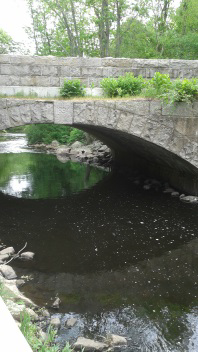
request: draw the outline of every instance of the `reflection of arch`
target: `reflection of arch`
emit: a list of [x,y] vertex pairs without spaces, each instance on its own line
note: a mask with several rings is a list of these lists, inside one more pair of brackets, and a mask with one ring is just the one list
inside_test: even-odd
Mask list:
[[196,126],[198,129],[198,120],[197,103],[186,105],[182,103],[178,104],[174,109],[162,105],[160,101],[138,100],[67,100],[24,100],[7,98],[0,100],[0,129],[34,123],[54,123],[70,125],[76,127],[94,135],[106,143],[113,150],[116,164],[128,164],[134,169],[138,169],[151,175],[163,178],[170,181],[172,185],[189,193],[198,194],[198,160],[197,156],[198,150],[198,141],[196,133]]

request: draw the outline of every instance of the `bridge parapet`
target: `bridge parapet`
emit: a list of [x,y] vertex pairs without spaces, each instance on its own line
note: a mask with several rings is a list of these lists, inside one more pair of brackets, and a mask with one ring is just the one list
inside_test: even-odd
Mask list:
[[146,78],[152,78],[155,72],[168,73],[172,79],[181,78],[187,78],[198,77],[198,60],[193,60],[139,59],[117,58],[91,58],[69,57],[37,56],[26,56],[4,55],[0,55],[0,93],[10,94],[14,94],[20,91],[24,91],[24,93],[36,92],[39,96],[57,96],[60,87],[65,79],[80,79],[89,89],[93,83],[95,87],[100,87],[100,81],[105,77],[116,77],[123,75],[127,72],[133,72],[135,76],[141,75]]

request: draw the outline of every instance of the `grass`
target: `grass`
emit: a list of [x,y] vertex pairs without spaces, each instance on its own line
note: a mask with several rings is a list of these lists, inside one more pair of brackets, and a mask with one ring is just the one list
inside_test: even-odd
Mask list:
[[30,316],[27,312],[23,312],[21,315],[21,328],[20,326],[21,331],[31,347],[33,351],[44,352],[72,352],[72,350],[67,342],[66,346],[62,349],[61,349],[56,345],[55,341],[56,335],[56,331],[54,330],[49,326],[47,333],[47,337],[44,341],[39,335],[39,331],[36,325],[31,321],[31,317]]
[[[47,337],[45,341],[42,339],[39,333],[39,330],[36,324],[31,321],[31,316],[24,310],[21,314],[21,318],[20,320],[21,324],[20,329],[33,351],[38,352],[71,352],[73,351],[67,342],[66,346],[62,349],[60,349],[60,347],[56,345],[55,341],[56,335],[56,331],[51,328],[51,326],[49,326],[47,333]],[[5,304],[7,299],[13,299],[18,304],[24,304],[24,302],[19,300],[17,302],[16,298],[17,298],[15,294],[5,287],[3,283],[0,280],[0,295],[5,302]]]

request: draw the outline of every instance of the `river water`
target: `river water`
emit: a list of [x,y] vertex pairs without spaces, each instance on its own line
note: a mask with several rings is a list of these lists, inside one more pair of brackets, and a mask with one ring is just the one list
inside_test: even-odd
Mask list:
[[[62,323],[57,342],[64,344],[65,340],[72,342],[79,336],[94,338],[112,333],[127,336],[128,346],[115,351],[137,352],[160,351],[198,352],[198,206],[186,204],[159,191],[147,190],[120,176],[84,164],[68,163],[62,164],[54,155],[42,154],[28,148],[24,135],[2,135],[0,146],[0,200],[1,204],[0,227],[0,240],[7,245],[13,245],[17,251],[27,242],[27,249],[36,253],[33,262],[14,261],[17,274],[30,277],[21,290],[36,303],[49,308],[57,295],[61,298],[60,310],[53,314],[60,317]],[[64,324],[68,317],[77,317],[77,323],[73,328],[67,329]]]

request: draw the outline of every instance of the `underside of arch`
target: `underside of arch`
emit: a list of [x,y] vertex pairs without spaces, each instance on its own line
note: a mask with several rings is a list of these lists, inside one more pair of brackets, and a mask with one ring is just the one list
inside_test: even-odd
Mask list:
[[168,182],[177,189],[189,194],[198,195],[198,169],[188,162],[175,154],[153,143],[127,133],[99,126],[75,124],[73,127],[83,130],[91,134],[102,141],[111,148],[114,158],[115,168],[119,169],[127,167],[131,174],[142,174],[149,177],[154,177]]

